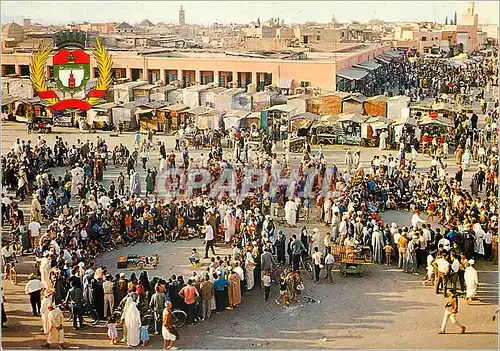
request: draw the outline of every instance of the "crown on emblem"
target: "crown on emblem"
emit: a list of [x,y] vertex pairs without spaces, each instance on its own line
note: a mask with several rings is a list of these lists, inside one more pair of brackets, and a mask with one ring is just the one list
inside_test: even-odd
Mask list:
[[59,49],[66,47],[75,47],[79,48],[84,49],[86,44],[87,34],[86,32],[77,30],[78,31],[62,31],[55,33],[54,38],[55,45]]

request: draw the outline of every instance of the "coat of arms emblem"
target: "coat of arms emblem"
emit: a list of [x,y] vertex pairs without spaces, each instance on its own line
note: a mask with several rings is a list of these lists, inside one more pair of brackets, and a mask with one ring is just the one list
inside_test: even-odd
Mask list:
[[87,33],[82,31],[64,31],[55,33],[54,40],[57,50],[53,57],[53,72],[58,90],[71,94],[71,99],[61,100],[55,91],[48,89],[46,74],[46,65],[53,48],[46,46],[42,46],[33,54],[30,69],[30,76],[33,87],[39,97],[45,101],[53,110],[76,109],[84,111],[99,103],[112,82],[112,64],[111,57],[98,38],[92,52],[96,62],[99,77],[94,89],[89,92],[83,100],[73,98],[76,93],[84,90],[90,78],[91,63],[91,56],[84,50],[87,39]]

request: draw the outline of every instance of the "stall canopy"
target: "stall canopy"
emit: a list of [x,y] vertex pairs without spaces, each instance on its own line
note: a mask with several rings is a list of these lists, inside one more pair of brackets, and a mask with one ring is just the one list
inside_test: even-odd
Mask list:
[[339,120],[338,118],[337,122],[351,121],[352,122],[359,123],[363,123],[365,120],[366,119],[362,116],[364,115],[353,113],[343,113],[339,115]]
[[445,127],[450,126],[450,123],[441,119],[433,119],[427,116],[423,118],[422,119],[419,124],[422,126],[436,126]]
[[368,70],[371,71],[375,70],[381,67],[382,65],[373,60],[369,60],[371,61],[365,61],[353,66],[355,67]]
[[368,73],[366,70],[354,68],[347,68],[337,72],[337,76],[350,80],[360,80],[364,78]]
[[376,55],[375,59],[385,64],[390,64],[392,60],[392,57],[387,55],[381,54],[377,56]]
[[395,126],[399,125],[403,125],[408,124],[406,125],[414,126],[415,124],[415,119],[407,117],[402,117],[397,119],[396,118],[393,122],[394,127]]
[[307,129],[311,127],[314,122],[318,120],[320,116],[312,113],[307,112],[295,116],[291,119],[292,123],[292,130],[295,131],[301,129]]
[[304,112],[306,113],[303,113],[296,115],[290,119],[293,121],[300,119],[304,119],[314,121],[319,119],[320,117],[319,115],[308,112]]

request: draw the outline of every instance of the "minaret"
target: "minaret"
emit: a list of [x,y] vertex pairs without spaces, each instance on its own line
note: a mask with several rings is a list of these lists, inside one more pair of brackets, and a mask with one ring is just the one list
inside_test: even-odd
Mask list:
[[70,75],[68,79],[68,87],[71,88],[75,88],[75,79],[72,71],[71,70]]

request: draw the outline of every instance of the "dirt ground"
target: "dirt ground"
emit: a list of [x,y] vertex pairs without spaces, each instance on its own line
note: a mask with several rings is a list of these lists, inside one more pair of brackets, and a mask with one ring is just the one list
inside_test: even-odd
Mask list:
[[[273,287],[271,303],[265,304],[263,294],[258,287],[243,297],[241,308],[214,315],[210,320],[180,329],[181,338],[177,346],[184,349],[245,348],[293,349],[300,348],[362,348],[379,349],[383,348],[464,349],[498,349],[498,320],[493,322],[493,317],[498,309],[498,266],[488,262],[478,262],[479,280],[479,301],[467,306],[461,299],[458,320],[467,326],[467,335],[459,335],[452,324],[448,328],[449,335],[438,335],[445,301],[442,295],[436,295],[431,287],[424,287],[421,282],[423,277],[406,274],[396,268],[379,265],[366,265],[364,278],[350,276],[342,279],[336,271],[334,275],[335,283],[332,287],[322,282],[317,285],[306,278],[304,295],[316,299],[315,303],[302,302],[285,309],[273,302],[278,293],[277,286]],[[33,270],[34,256],[24,256],[18,267],[20,283],[17,287],[4,280],[6,302],[5,307],[9,320],[6,328],[2,330],[2,347],[8,349],[40,348],[45,338],[40,331],[41,323],[40,318],[31,315],[28,297],[23,294],[28,274]],[[186,258],[193,247],[204,248],[200,239],[173,243],[141,244],[102,255],[97,258],[96,262],[107,266],[110,271],[116,272],[116,258],[122,253],[160,254],[160,267],[155,271],[150,271],[150,277],[157,276],[167,277],[173,274],[183,274],[186,278],[193,272]],[[70,349],[125,348],[124,343],[110,347],[104,323],[74,332],[69,322],[65,324],[66,344]],[[133,134],[125,134],[115,139],[106,134],[83,134],[58,128],[56,132],[42,136],[52,144],[56,134],[61,136],[71,144],[78,138],[95,141],[97,135],[105,138],[112,149],[118,142],[133,145]],[[2,126],[2,148],[10,147],[18,136],[36,143],[36,136],[27,136],[22,125],[10,122]],[[327,161],[342,164],[347,147],[336,146],[325,148]],[[377,149],[362,148],[361,162],[367,167],[374,154],[395,154],[395,150],[382,152]],[[388,213],[385,218],[389,221],[397,221],[402,224],[409,223],[409,213]],[[105,186],[117,177],[120,169],[110,166],[104,177]],[[153,335],[149,348],[162,348],[161,338]],[[427,156],[420,155],[419,165],[423,168],[431,162]],[[158,152],[154,151],[150,156],[150,167],[157,164]],[[455,171],[454,158],[451,154],[448,160],[450,174]],[[168,146],[173,148],[173,137],[161,136]],[[309,223],[308,228],[325,228],[320,223]],[[217,254],[228,253],[228,248],[216,247]],[[20,206],[27,213],[28,206],[27,201]],[[287,236],[299,230],[285,229]],[[464,177],[468,182],[472,172],[466,172]],[[60,174],[63,169],[55,169],[53,174]],[[195,158],[198,154],[194,150],[189,153]],[[297,156],[292,158],[292,163],[298,163]],[[198,271],[206,269],[207,262]],[[145,174],[141,171],[142,180]]]

